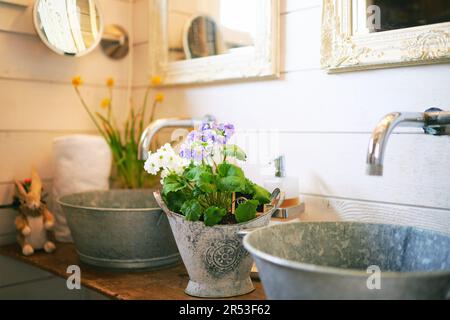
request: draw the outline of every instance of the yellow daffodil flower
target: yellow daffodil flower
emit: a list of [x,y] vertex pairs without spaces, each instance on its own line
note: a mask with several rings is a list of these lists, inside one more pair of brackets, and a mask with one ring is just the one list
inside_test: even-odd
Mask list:
[[162,103],[164,101],[165,97],[163,93],[157,93],[155,97],[155,101],[158,102]]
[[111,99],[107,98],[106,98],[102,100],[101,103],[101,107],[104,109],[106,109],[110,107],[111,103]]
[[75,87],[81,86],[83,83],[81,76],[75,76],[72,80],[72,85]]
[[108,78],[106,82],[106,85],[111,88],[114,87],[115,83],[115,82],[114,78],[110,77],[112,78]]
[[162,78],[160,76],[156,75],[151,78],[151,82],[152,86],[158,86],[162,84]]

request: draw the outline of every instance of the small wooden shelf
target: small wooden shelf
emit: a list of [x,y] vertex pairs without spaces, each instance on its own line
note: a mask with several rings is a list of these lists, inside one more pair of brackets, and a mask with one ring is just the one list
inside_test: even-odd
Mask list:
[[[71,265],[78,265],[81,269],[81,282],[83,286],[94,290],[110,298],[124,300],[189,300],[196,299],[185,294],[184,290],[188,282],[189,278],[185,268],[183,264],[167,269],[163,270],[140,272],[121,272],[107,271],[91,267],[80,262],[73,244],[66,244],[58,243],[56,253],[48,254],[39,252],[29,257],[25,257],[21,254],[19,246],[15,244],[0,247],[0,254],[34,266],[66,279],[70,274],[66,273],[67,267]],[[264,300],[265,296],[260,282],[254,280],[255,291],[247,295],[234,298],[232,299],[249,300]]]

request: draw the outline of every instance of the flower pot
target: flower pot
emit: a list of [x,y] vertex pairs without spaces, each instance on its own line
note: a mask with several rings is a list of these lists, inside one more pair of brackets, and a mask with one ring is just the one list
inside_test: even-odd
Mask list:
[[255,219],[245,223],[230,225],[219,225],[212,227],[208,227],[202,222],[192,222],[185,220],[184,216],[170,211],[162,199],[159,192],[154,193],[155,198],[167,216],[180,253],[190,278],[189,283],[185,291],[188,295],[204,298],[223,298],[243,295],[252,292],[254,288],[250,278],[250,274],[253,260],[242,244],[242,240],[238,232],[248,229],[252,229],[267,226],[276,207]]

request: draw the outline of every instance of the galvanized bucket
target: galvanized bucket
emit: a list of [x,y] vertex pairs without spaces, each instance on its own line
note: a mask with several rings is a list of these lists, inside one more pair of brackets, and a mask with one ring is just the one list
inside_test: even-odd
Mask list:
[[250,276],[253,260],[242,244],[242,238],[238,233],[243,230],[264,227],[268,225],[272,215],[277,209],[282,200],[280,196],[273,208],[250,222],[233,225],[218,225],[210,228],[202,222],[192,222],[185,220],[184,216],[170,211],[162,199],[159,192],[155,192],[153,196],[167,215],[180,253],[190,278],[188,285],[185,291],[188,295],[204,298],[221,298],[239,296],[252,292],[254,288]]
[[166,216],[158,206],[153,196],[153,190],[112,190],[110,191],[96,191],[80,193],[61,197],[58,201],[67,215],[68,224],[74,240],[77,252],[82,262],[99,267],[118,269],[148,269],[168,267],[177,264],[181,259]]

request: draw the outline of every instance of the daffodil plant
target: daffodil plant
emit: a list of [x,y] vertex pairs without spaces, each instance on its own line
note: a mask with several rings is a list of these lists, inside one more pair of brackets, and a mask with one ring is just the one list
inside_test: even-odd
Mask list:
[[138,160],[138,140],[146,126],[153,121],[154,113],[156,106],[164,101],[164,95],[158,92],[153,99],[153,108],[148,113],[148,101],[152,87],[161,85],[161,77],[153,77],[150,84],[147,88],[144,100],[141,109],[136,109],[132,104],[127,118],[122,128],[119,127],[118,123],[113,111],[113,91],[115,83],[112,77],[105,82],[108,89],[108,95],[100,103],[100,107],[98,111],[92,111],[88,106],[80,91],[83,82],[80,76],[73,78],[72,83],[76,93],[86,111],[100,133],[106,141],[111,149],[116,170],[117,178],[116,186],[132,189],[150,187],[154,185],[158,181],[144,174],[142,165],[142,161]]
[[270,193],[265,189],[249,180],[239,166],[234,163],[247,160],[243,150],[237,146],[229,143],[235,131],[233,125],[229,124],[205,123],[197,130],[191,131],[182,145],[178,154],[168,143],[154,153],[150,153],[144,167],[146,171],[152,175],[161,174],[162,194],[164,200],[170,210],[182,214],[189,221],[202,221],[208,226],[223,224],[244,223],[257,217],[257,209],[270,202]]

